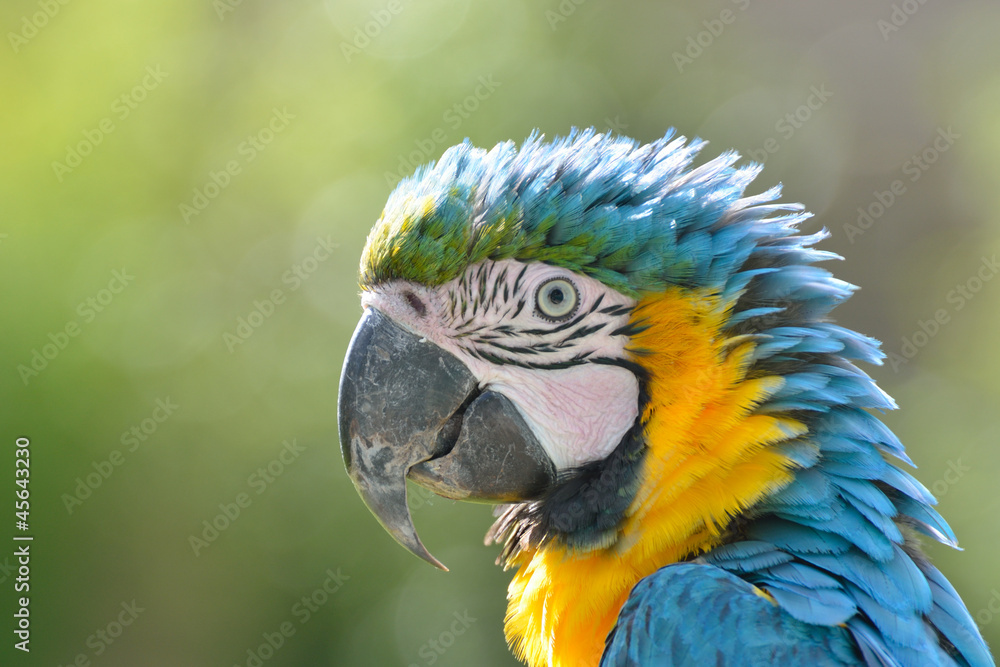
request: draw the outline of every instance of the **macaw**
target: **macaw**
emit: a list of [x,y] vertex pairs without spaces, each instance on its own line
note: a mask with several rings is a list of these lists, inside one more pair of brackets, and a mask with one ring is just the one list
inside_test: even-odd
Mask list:
[[956,590],[921,552],[918,533],[955,547],[956,539],[926,488],[899,465],[911,463],[897,437],[872,413],[897,406],[854,361],[881,364],[879,342],[829,321],[829,312],[855,289],[815,264],[838,255],[813,248],[828,232],[801,235],[796,226],[810,216],[799,204],[778,202],[780,186],[749,196],[743,192],[762,169],[731,151],[692,167],[705,142],[668,134],[649,145],[588,129],[548,142],[535,132],[519,147],[509,141],[484,151],[465,141],[396,186],[366,241],[360,264],[362,313],[344,363],[338,404],[341,447],[347,471],[364,502],[386,530],[412,553],[443,568],[419,540],[406,503],[407,478],[444,497],[499,505],[486,541],[502,545],[498,563],[512,569],[504,634],[517,657],[533,667],[657,665],[987,666],[995,663]]

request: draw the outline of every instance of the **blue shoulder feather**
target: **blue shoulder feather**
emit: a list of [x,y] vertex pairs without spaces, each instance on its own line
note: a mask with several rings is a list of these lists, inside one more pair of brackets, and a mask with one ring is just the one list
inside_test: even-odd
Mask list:
[[813,667],[859,666],[864,664],[848,629],[834,625],[819,626],[799,621],[763,595],[751,584],[719,568],[702,564],[686,563],[665,567],[639,582],[620,613],[617,624],[608,637],[600,667],[639,667],[669,665],[712,665],[718,667],[770,667],[774,665],[809,665]]

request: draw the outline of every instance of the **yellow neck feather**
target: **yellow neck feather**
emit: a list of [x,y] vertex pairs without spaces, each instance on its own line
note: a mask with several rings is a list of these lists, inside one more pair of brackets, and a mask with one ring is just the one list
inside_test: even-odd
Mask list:
[[582,553],[553,542],[541,548],[522,552],[514,560],[518,569],[509,587],[506,635],[517,656],[533,667],[576,667],[598,665],[605,639],[634,584],[657,569],[717,546],[732,518],[791,480],[793,463],[770,446],[805,433],[803,424],[783,416],[753,414],[753,408],[779,388],[784,380],[775,376],[750,379],[746,376],[754,343],[747,337],[723,339],[720,332],[729,307],[716,296],[675,289],[646,299],[639,304],[632,319],[647,324],[645,331],[634,336],[629,352],[650,373],[649,402],[642,417],[648,449],[640,477],[640,487],[627,512],[617,540],[610,546]]

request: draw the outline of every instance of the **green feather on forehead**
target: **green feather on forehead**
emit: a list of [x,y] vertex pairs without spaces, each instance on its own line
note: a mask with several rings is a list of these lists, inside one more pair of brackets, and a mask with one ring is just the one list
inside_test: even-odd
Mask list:
[[[652,144],[640,145],[631,139],[602,135],[587,129],[549,143],[534,134],[519,148],[507,141],[486,152],[466,142],[450,148],[436,164],[426,165],[396,187],[370,234],[361,260],[360,281],[363,289],[392,280],[407,280],[433,286],[448,282],[479,261],[511,258],[527,262],[538,261],[586,274],[627,295],[634,296],[675,285],[700,286],[723,284],[746,258],[760,237],[787,232],[790,221],[803,218],[795,204],[747,207],[776,199],[777,188],[749,200],[741,194],[759,170],[757,164],[734,169],[738,154],[727,153],[693,170],[687,168],[705,142],[672,139],[672,133]],[[767,214],[778,211],[796,214],[764,220]]]

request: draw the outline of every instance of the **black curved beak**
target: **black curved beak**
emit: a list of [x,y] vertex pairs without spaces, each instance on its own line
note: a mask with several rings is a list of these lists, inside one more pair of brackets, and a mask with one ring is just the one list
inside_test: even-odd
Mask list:
[[347,470],[360,496],[385,529],[412,553],[442,569],[447,569],[422,545],[413,523],[406,500],[406,476],[444,497],[484,502],[512,502],[538,498],[557,478],[554,466],[514,404],[501,394],[479,390],[477,380],[461,361],[440,347],[400,327],[375,308],[367,308],[349,344],[341,378],[338,410],[341,448]]

